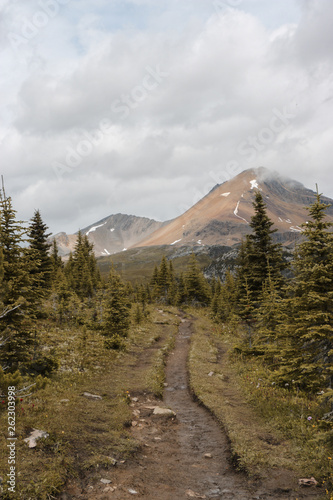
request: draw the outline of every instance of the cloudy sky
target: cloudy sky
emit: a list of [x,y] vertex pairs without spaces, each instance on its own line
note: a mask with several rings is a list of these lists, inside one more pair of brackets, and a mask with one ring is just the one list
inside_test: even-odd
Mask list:
[[333,198],[332,162],[333,158],[333,50],[333,1],[327,0],[91,0],[0,0],[1,66],[0,87],[1,103],[1,172],[4,176],[6,189],[20,218],[28,221],[38,207],[53,234],[59,231],[73,232],[111,214],[119,212],[166,220],[181,214],[216,185],[248,168],[263,166],[293,178],[313,189],[318,182],[321,191]]

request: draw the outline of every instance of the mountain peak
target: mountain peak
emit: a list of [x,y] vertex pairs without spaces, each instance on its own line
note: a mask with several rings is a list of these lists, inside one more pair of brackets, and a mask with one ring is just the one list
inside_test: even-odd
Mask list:
[[[296,181],[263,167],[245,170],[233,178],[217,186],[186,212],[155,232],[147,238],[140,242],[135,246],[166,245],[224,245],[231,246],[239,243],[244,235],[250,232],[249,223],[253,214],[253,203],[256,190],[260,190],[266,203],[268,215],[277,228],[280,239],[287,244],[295,241],[301,233],[301,224],[306,222],[308,214],[305,208],[315,200],[315,193]],[[333,209],[328,211],[333,220]],[[325,197],[325,201],[333,202]]]

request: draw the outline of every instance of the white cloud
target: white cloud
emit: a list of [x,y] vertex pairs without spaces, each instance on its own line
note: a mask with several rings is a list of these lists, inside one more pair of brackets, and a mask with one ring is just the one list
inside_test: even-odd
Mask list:
[[[113,1],[72,0],[59,6],[58,13],[17,49],[3,34],[4,77],[0,83],[3,96],[1,138],[1,152],[6,183],[22,218],[29,218],[38,207],[52,231],[74,231],[112,213],[123,212],[169,220],[209,191],[217,179],[224,181],[232,161],[236,171],[262,165],[290,176],[312,187],[317,180],[325,189],[325,194],[333,196],[333,185],[330,177],[332,150],[331,137],[333,83],[332,79],[331,30],[333,7],[328,0],[273,3],[267,0],[245,0],[238,5],[224,2],[223,8],[215,10],[214,3],[191,0],[182,3],[178,0],[155,2],[149,0]],[[41,3],[19,1],[4,4],[2,22],[8,33],[23,33],[26,20],[33,23]],[[55,172],[55,161],[64,170],[61,178]]]

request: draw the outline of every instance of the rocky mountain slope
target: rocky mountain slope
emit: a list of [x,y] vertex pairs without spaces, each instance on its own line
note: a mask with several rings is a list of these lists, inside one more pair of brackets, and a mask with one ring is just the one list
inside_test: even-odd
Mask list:
[[[232,246],[240,242],[243,235],[250,232],[249,223],[253,214],[253,208],[252,204],[256,190],[260,190],[266,203],[268,216],[274,223],[274,227],[278,229],[277,238],[286,245],[292,243],[298,238],[301,231],[300,225],[306,222],[308,214],[305,208],[315,200],[315,192],[306,188],[298,182],[281,176],[277,173],[261,167],[256,169],[248,169],[225,183],[218,185],[202,199],[186,212],[135,244],[135,246],[168,245],[182,246],[187,245],[221,245]],[[333,204],[327,212],[333,223]],[[333,200],[323,197],[323,201],[332,204]]]
[[[253,214],[253,202],[256,190],[261,191],[267,206],[268,215],[278,230],[274,237],[286,245],[293,245],[301,233],[301,224],[306,222],[308,214],[305,208],[315,201],[315,192],[304,187],[301,183],[281,176],[262,167],[246,170],[232,179],[218,186],[182,215],[170,221],[160,222],[147,218],[121,214],[111,215],[83,229],[82,233],[87,235],[89,239],[94,245],[96,257],[111,255],[132,248],[169,245],[173,247],[202,247],[215,245],[231,247],[239,243],[244,235],[250,232],[249,223]],[[75,246],[76,236],[60,233],[55,236],[62,256],[68,254]],[[329,219],[333,222],[333,200],[323,196],[322,200],[332,206],[327,211]]]
[[[130,215],[120,214],[115,214],[107,217],[93,224],[86,227],[81,230],[82,234],[86,234],[94,246],[96,257],[109,255],[123,251],[145,238],[168,222],[156,221],[152,219]],[[77,237],[76,234],[71,235],[61,232],[52,237],[56,239],[59,249],[60,255],[64,256],[73,251]]]

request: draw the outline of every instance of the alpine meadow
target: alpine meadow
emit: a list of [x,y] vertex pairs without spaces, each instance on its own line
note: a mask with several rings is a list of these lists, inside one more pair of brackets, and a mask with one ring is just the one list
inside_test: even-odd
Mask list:
[[7,500],[333,500],[333,50],[333,0],[0,0],[1,55],[0,96],[0,499]]

